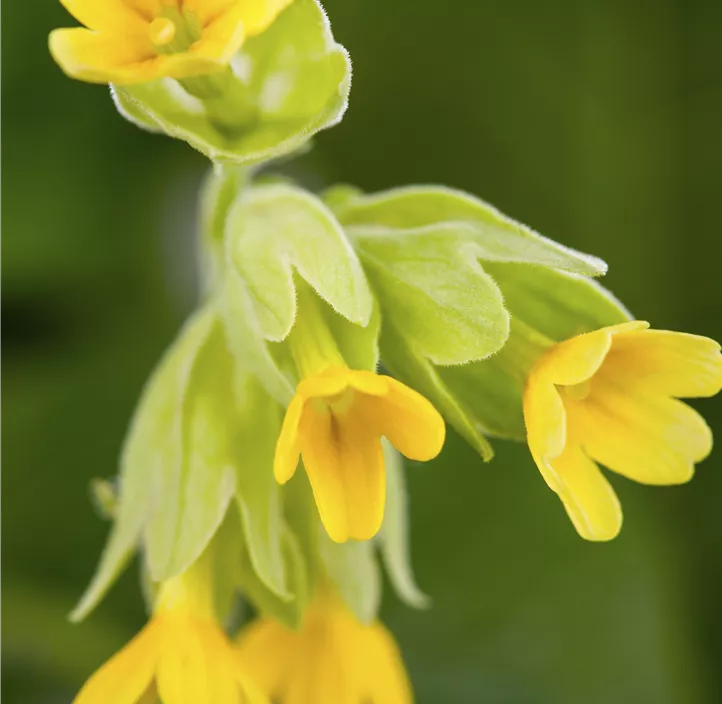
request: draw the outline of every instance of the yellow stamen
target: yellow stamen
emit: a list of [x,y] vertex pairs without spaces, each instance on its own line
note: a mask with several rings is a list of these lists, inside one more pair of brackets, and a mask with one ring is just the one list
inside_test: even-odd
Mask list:
[[156,17],[150,24],[148,30],[151,43],[158,47],[166,46],[172,42],[176,35],[176,25],[171,19],[164,17]]

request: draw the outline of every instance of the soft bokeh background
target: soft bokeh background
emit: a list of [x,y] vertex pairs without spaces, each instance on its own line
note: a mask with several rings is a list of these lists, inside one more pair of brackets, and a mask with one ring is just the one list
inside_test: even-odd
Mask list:
[[[341,126],[319,137],[314,152],[284,168],[315,188],[343,179],[370,191],[408,182],[440,182],[471,191],[563,243],[600,255],[611,264],[606,282],[635,313],[656,325],[722,338],[720,187],[722,180],[722,4],[715,0],[569,2],[434,0],[327,0],[337,38],[351,50],[355,70],[350,111]],[[46,32],[70,21],[57,1],[6,2],[3,11],[4,184],[3,301],[3,693],[11,703],[68,702],[88,674],[139,627],[145,618],[133,569],[85,624],[71,627],[64,618],[91,575],[108,529],[89,503],[88,480],[113,474],[124,431],[143,381],[195,301],[193,246],[196,190],[208,164],[184,144],[139,131],[116,115],[105,88],[67,81],[47,56]],[[704,463],[690,486],[648,489],[613,477],[625,507],[626,527],[614,543],[594,546],[579,539],[522,447],[497,443],[498,459],[485,466],[454,436],[440,459],[410,474],[415,563],[421,585],[435,597],[432,611],[415,614],[401,607],[387,590],[384,615],[399,636],[422,704],[518,703],[523,704],[711,704],[722,701],[722,449]],[[722,437],[722,398],[697,404]]]

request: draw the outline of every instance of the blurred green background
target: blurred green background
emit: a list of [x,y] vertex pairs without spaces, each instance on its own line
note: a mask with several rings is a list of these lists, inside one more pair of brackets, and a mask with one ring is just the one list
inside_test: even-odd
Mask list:
[[[410,182],[439,182],[471,191],[560,242],[600,255],[611,264],[606,283],[638,315],[653,324],[722,338],[720,187],[722,180],[722,4],[717,0],[567,2],[435,0],[327,0],[336,36],[351,51],[355,73],[350,109],[342,125],[320,136],[312,153],[281,168],[315,188],[342,180],[373,190]],[[4,183],[2,304],[4,413],[2,689],[8,703],[68,702],[85,677],[134,632],[145,620],[135,570],[130,570],[88,622],[72,627],[65,617],[91,575],[108,529],[89,501],[89,479],[113,474],[127,422],[146,376],[194,303],[197,288],[193,260],[196,191],[208,164],[184,144],[141,132],[117,116],[105,88],[69,81],[51,61],[45,45],[49,29],[70,23],[59,2],[15,2],[3,6]],[[485,466],[454,436],[439,460],[409,472],[415,561],[421,586],[435,598],[432,611],[416,614],[401,607],[387,589],[383,614],[400,639],[421,703],[713,704],[722,701],[722,493],[721,450],[701,465],[693,483],[681,488],[644,488],[613,476],[627,519],[620,539],[600,546],[578,539],[555,496],[546,488],[524,448],[496,442],[498,458]],[[718,435],[722,436],[722,399],[697,403]]]

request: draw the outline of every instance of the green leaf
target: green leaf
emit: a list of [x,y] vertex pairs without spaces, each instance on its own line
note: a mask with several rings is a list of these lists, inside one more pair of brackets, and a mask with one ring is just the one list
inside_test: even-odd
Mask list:
[[485,266],[499,285],[503,293],[507,307],[513,316],[556,343],[578,334],[630,320],[631,314],[612,293],[595,281],[586,277],[538,266],[490,263]]
[[494,454],[491,446],[473,417],[458,400],[454,394],[445,383],[439,372],[442,368],[435,367],[430,361],[420,354],[413,343],[407,340],[391,323],[384,322],[381,338],[381,354],[384,366],[396,377],[414,388],[430,400],[444,417],[457,431],[481,456],[486,461],[491,460]]
[[526,437],[522,408],[522,396],[527,372],[530,366],[546,349],[547,340],[542,344],[532,330],[513,317],[510,335],[504,348],[497,354],[488,359],[456,367],[440,367],[435,370],[441,382],[453,397],[465,410],[466,416],[472,424],[487,436],[523,441]]
[[363,191],[355,186],[343,183],[331,186],[320,194],[323,201],[334,213],[341,212],[354,200],[363,195]]
[[512,264],[488,264],[487,268],[501,287],[512,318],[511,334],[504,348],[491,358],[459,367],[438,368],[438,375],[460,404],[464,406],[474,421],[488,435],[523,441],[526,437],[522,407],[523,389],[528,372],[548,346],[578,334],[629,320],[630,315],[618,300],[596,282],[588,278],[543,267]]
[[301,625],[310,596],[309,580],[305,560],[297,539],[290,529],[284,528],[281,545],[285,572],[288,578],[287,590],[291,598],[282,598],[262,581],[254,570],[248,552],[243,556],[238,578],[238,585],[244,594],[260,612],[281,622],[290,628],[298,629]]
[[438,364],[459,364],[491,355],[500,349],[508,336],[509,318],[499,289],[478,263],[474,247],[447,233],[428,232],[360,231],[354,229],[356,246],[385,317],[403,334],[420,354]]
[[408,527],[408,502],[402,457],[388,442],[384,442],[384,452],[387,481],[387,494],[383,525],[377,539],[382,557],[390,580],[399,598],[412,608],[425,609],[430,606],[430,599],[417,587],[410,561]]
[[376,371],[379,361],[379,340],[381,321],[378,305],[374,304],[370,320],[364,327],[352,323],[338,314],[329,305],[322,305],[321,309],[323,317],[344,360],[350,368]]
[[[233,383],[233,360],[227,351],[222,326],[216,315],[196,353],[190,373],[187,377],[178,416],[181,437],[172,439],[180,445],[181,462],[171,462],[165,455],[156,468],[153,480],[154,508],[145,528],[145,545],[151,576],[156,581],[164,580],[186,570],[200,555],[217,530],[235,493],[236,471],[234,464],[238,450],[235,444],[238,424]],[[176,458],[178,452],[174,449],[170,457]]]
[[464,192],[440,186],[410,186],[385,192],[348,199],[345,207],[338,207],[338,218],[354,238],[373,237],[375,229],[379,237],[389,237],[388,229],[397,234],[406,233],[412,235],[434,234],[475,244],[474,252],[484,261],[531,263],[593,276],[604,274],[607,269],[606,264],[600,259],[574,251],[538,234],[529,228],[500,213],[496,208]]
[[341,227],[331,212],[320,200],[302,189],[283,184],[256,186],[240,194],[230,211],[226,227],[227,265],[236,271],[246,285],[264,339],[280,341],[287,337],[294,322],[296,307],[293,273],[297,272],[337,313],[353,323],[363,326],[368,324],[372,312],[373,300],[361,266]]
[[[113,86],[113,98],[121,114],[140,126],[184,140],[213,160],[248,164],[261,162],[294,152],[303,146],[313,134],[337,123],[345,112],[350,87],[351,67],[347,51],[334,41],[329,22],[320,4],[314,0],[294,0],[265,32],[247,40],[232,62],[233,73],[223,96],[202,100],[186,91],[178,81],[167,79],[126,87]],[[200,91],[191,87],[197,84],[196,80],[185,83],[198,95]]]
[[198,249],[198,263],[202,292],[210,296],[220,284],[224,273],[225,249],[225,227],[228,210],[239,192],[248,186],[252,169],[240,166],[223,166],[216,163],[205,179],[200,196],[200,245]]
[[137,546],[144,526],[153,508],[152,502],[157,488],[156,475],[162,465],[180,466],[182,459],[181,430],[178,412],[184,402],[185,391],[198,349],[205,341],[215,321],[215,313],[211,307],[201,311],[189,320],[154,372],[143,393],[132,421],[122,453],[120,464],[119,498],[116,518],[96,572],[90,584],[70,617],[74,622],[83,619],[99,602],[126,565]]
[[435,186],[415,186],[373,195],[357,195],[348,187],[330,195],[339,219],[354,242],[381,303],[382,312],[419,353],[438,365],[454,365],[489,357],[502,347],[509,333],[509,320],[502,295],[487,266],[488,262],[516,262],[563,269],[585,274],[603,274],[607,267],[600,260],[573,251],[545,238],[502,214],[491,206],[465,193]]
[[289,601],[294,595],[287,590],[282,547],[283,519],[280,492],[273,474],[273,464],[276,442],[280,432],[282,410],[253,377],[246,378],[238,394],[241,402],[235,425],[237,440],[236,466],[237,474],[236,500],[240,511],[249,558],[254,572],[263,584],[282,600]]
[[320,527],[319,548],[321,559],[330,580],[336,587],[342,599],[358,619],[365,624],[369,624],[377,617],[381,596],[381,577],[372,541],[350,541],[341,544],[333,542]]
[[252,297],[245,282],[235,270],[230,267],[226,269],[221,303],[223,319],[231,350],[236,362],[237,367],[253,374],[260,380],[268,392],[279,403],[287,407],[295,392],[295,383],[291,377],[284,372],[274,355],[272,347],[265,338],[255,311]]

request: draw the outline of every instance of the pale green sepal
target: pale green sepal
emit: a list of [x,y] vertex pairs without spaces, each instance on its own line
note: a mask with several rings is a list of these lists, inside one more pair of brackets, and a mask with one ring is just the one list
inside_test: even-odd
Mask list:
[[403,461],[400,455],[388,442],[384,441],[384,455],[386,468],[387,490],[384,520],[377,539],[381,555],[389,578],[399,598],[412,608],[423,609],[429,608],[431,604],[430,598],[421,591],[416,583],[411,565],[409,552],[408,501]]
[[594,280],[573,274],[535,266],[508,264],[487,264],[487,268],[500,285],[512,317],[511,333],[503,350],[488,359],[457,367],[437,368],[437,374],[486,435],[522,441],[526,438],[523,416],[522,399],[526,377],[535,363],[548,347],[575,335],[629,320],[630,315],[620,302]]
[[321,528],[318,511],[312,489],[306,473],[300,466],[292,478],[283,488],[284,513],[287,523],[297,540],[306,563],[309,583],[309,588],[313,591],[318,579],[320,570],[319,543],[320,537],[326,532]]
[[162,133],[163,131],[157,120],[154,120],[139,101],[133,94],[122,87],[115,86],[111,84],[109,87],[112,100],[117,110],[124,118],[138,127],[144,130],[155,133]]
[[620,301],[609,291],[593,279],[566,272],[552,270],[544,267],[507,264],[487,263],[486,268],[498,283],[504,295],[505,302],[512,315],[553,341],[558,342],[581,333],[628,321],[632,316]]
[[92,502],[100,517],[105,520],[112,520],[117,517],[118,503],[118,492],[113,482],[107,479],[99,478],[93,478],[90,483],[90,493]]
[[363,195],[363,191],[357,187],[350,184],[341,183],[331,186],[320,194],[320,196],[326,205],[335,213],[341,213],[353,201]]
[[373,541],[336,543],[331,540],[319,525],[322,534],[319,539],[319,549],[322,563],[329,579],[334,585],[343,600],[358,620],[368,625],[376,619],[380,605],[381,595],[381,577]]
[[181,462],[169,462],[165,456],[156,468],[153,483],[153,509],[145,529],[146,556],[153,580],[162,581],[186,570],[200,555],[218,529],[236,489],[236,459],[245,449],[237,446],[238,417],[235,406],[233,360],[228,352],[221,322],[214,310],[204,337],[195,354],[189,375],[183,381],[182,401],[178,411],[180,437],[173,439],[180,443]]
[[236,441],[238,449],[236,456],[237,481],[236,490],[236,500],[240,511],[249,558],[253,569],[259,580],[282,600],[289,601],[294,597],[287,589],[281,538],[283,530],[282,506],[279,488],[273,475],[273,463],[276,441],[280,432],[282,418],[280,406],[268,395],[255,378],[249,376],[238,391],[239,405],[236,426]]
[[283,184],[257,186],[240,194],[230,211],[226,225],[227,265],[235,270],[246,285],[262,333],[266,340],[281,341],[287,337],[293,324],[296,312],[295,290],[293,276],[294,270],[339,314],[351,322],[363,326],[369,323],[373,306],[373,299],[358,258],[335,217],[320,199],[299,188]]
[[271,396],[279,403],[285,406],[289,404],[295,392],[295,383],[282,369],[275,358],[270,344],[265,339],[255,312],[251,295],[246,284],[237,272],[231,268],[227,268],[224,282],[221,306],[225,326],[230,346],[238,368],[256,375]]
[[379,338],[381,326],[381,319],[378,305],[374,304],[369,322],[363,327],[350,322],[336,313],[327,304],[322,308],[325,321],[343,358],[348,366],[353,369],[376,371],[379,363]]
[[152,509],[152,496],[158,497],[156,478],[160,467],[165,464],[181,466],[181,430],[178,411],[184,402],[185,391],[198,348],[203,344],[215,320],[215,312],[210,308],[198,313],[185,325],[178,338],[165,355],[147,383],[132,421],[122,452],[120,464],[119,499],[116,518],[96,572],[89,586],[70,616],[73,621],[80,621],[97,605],[129,560],[138,544],[144,526]]
[[465,241],[455,232],[420,231],[364,230],[349,228],[369,279],[380,302],[383,317],[391,322],[409,341],[417,352],[437,364],[458,364],[490,356],[502,347],[508,335],[509,318],[501,293],[493,280],[481,267],[475,245]]
[[[465,440],[470,443],[485,461],[491,460],[494,454],[491,445],[484,436],[483,431],[447,386],[439,373],[442,368],[437,368],[417,351],[414,345],[402,335],[390,324],[385,323],[382,328],[381,345],[381,354],[384,366],[396,377],[411,386],[431,401],[437,409]],[[467,367],[448,367],[448,369],[463,369]]]
[[[298,150],[316,133],[337,123],[346,110],[350,86],[351,64],[346,50],[334,41],[328,20],[320,4],[314,0],[294,0],[263,34],[248,39],[232,61],[233,76],[226,93],[204,101],[189,94],[176,80],[166,79],[129,86],[113,86],[113,98],[122,115],[144,128],[164,132],[170,136],[184,140],[213,160],[250,164],[269,160]],[[198,79],[192,79],[187,85],[197,85]]]
[[512,316],[510,335],[502,351],[488,359],[456,367],[440,367],[435,369],[439,378],[460,405],[465,409],[467,416],[476,427],[487,436],[524,441],[526,436],[522,410],[522,398],[526,375],[536,359],[546,350],[551,342]]
[[238,577],[238,585],[242,592],[263,615],[274,618],[290,628],[296,629],[300,627],[309,601],[310,593],[309,577],[305,560],[297,539],[290,529],[284,528],[281,537],[281,545],[284,567],[288,582],[287,587],[291,598],[281,598],[258,577],[251,564],[250,557],[246,554],[242,561]]
[[480,259],[487,261],[531,263],[570,271],[585,275],[594,276],[606,273],[607,267],[602,260],[570,249],[543,236],[503,214],[489,204],[467,193],[441,186],[423,185],[400,188],[381,193],[361,196],[349,200],[344,207],[338,209],[338,217],[347,229],[372,234],[374,228],[379,228],[379,236],[390,236],[383,230],[402,231],[419,231],[419,235],[426,229],[443,237],[457,237],[461,240],[474,243]]
[[249,183],[252,170],[243,166],[214,164],[203,184],[200,197],[200,207],[198,249],[198,266],[202,292],[206,295],[210,295],[221,285],[224,273],[225,259],[225,225],[228,212],[235,198]]

